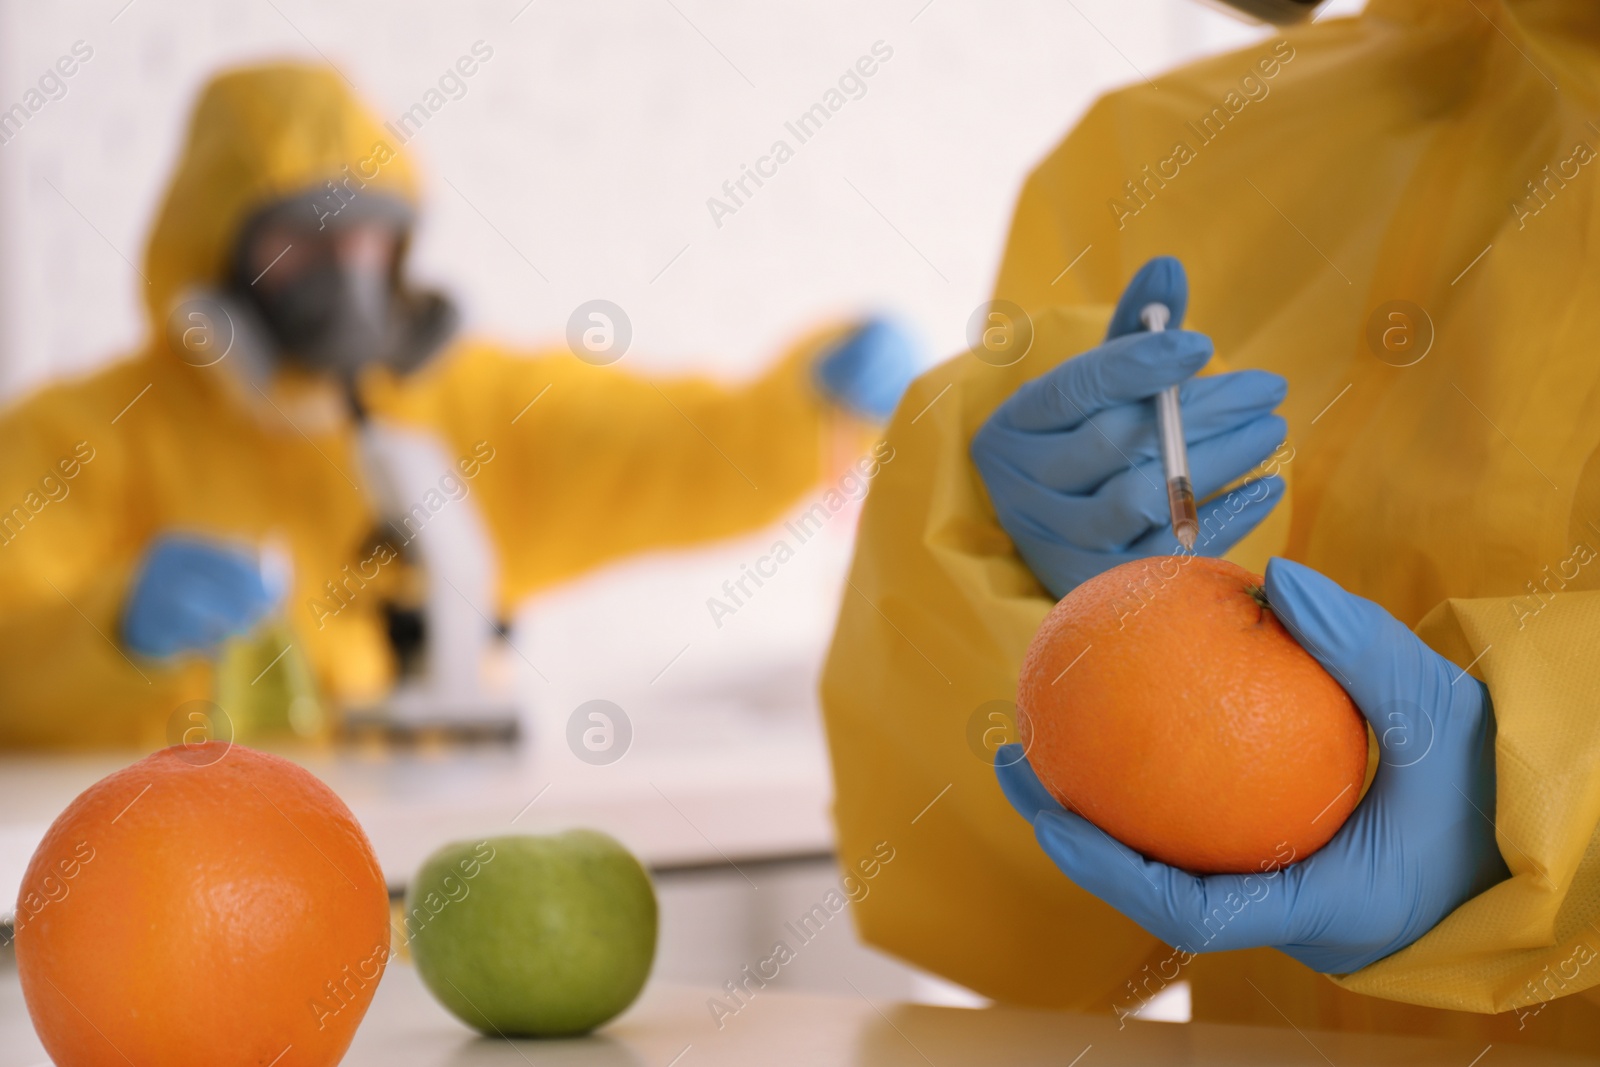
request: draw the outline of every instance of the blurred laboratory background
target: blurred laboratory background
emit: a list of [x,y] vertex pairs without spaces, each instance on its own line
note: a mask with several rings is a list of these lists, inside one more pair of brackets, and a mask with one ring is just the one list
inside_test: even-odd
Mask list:
[[[137,350],[145,331],[138,264],[198,88],[221,67],[284,56],[332,64],[384,120],[397,125],[424,192],[411,269],[459,301],[466,330],[534,351],[563,351],[569,316],[584,301],[611,300],[633,324],[625,366],[638,373],[750,377],[820,318],[889,312],[918,336],[929,364],[965,349],[968,318],[986,297],[1022,179],[1100,93],[1198,56],[1248,44],[1266,32],[1189,0],[826,0],[781,4],[704,0],[351,0],[333,5],[302,0],[122,0],[53,4],[0,0],[0,112],[21,100],[65,54],[80,60],[43,106],[0,128],[0,398],[11,404],[53,379],[85,373]],[[509,663],[522,725],[518,742],[318,748],[298,756],[345,797],[371,834],[390,881],[397,887],[434,842],[478,832],[582,824],[610,829],[658,870],[664,911],[658,977],[718,986],[767,953],[782,924],[805,912],[840,878],[831,858],[828,770],[814,690],[849,556],[855,504],[733,614],[714,618],[706,603],[773,542],[770,530],[709,547],[633,558],[538,597],[512,620]],[[0,900],[10,901],[38,835],[68,798],[129,757],[7,755],[0,773]],[[782,977],[791,985],[941,1002],[971,1002],[967,994],[861,948],[839,920]],[[735,198],[726,190],[863,56],[877,57],[875,74],[772,175]],[[626,716],[627,750],[609,763],[581,759],[567,742],[574,710],[600,699]],[[1358,9],[1353,0],[1329,5],[1322,18]],[[453,74],[464,55],[475,59],[471,77]]]

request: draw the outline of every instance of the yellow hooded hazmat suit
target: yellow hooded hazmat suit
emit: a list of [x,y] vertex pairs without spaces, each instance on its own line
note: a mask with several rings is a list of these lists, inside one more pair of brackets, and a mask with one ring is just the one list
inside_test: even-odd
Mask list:
[[[168,664],[133,660],[118,647],[118,618],[140,553],[159,534],[184,531],[255,546],[268,537],[288,542],[296,577],[286,613],[323,688],[338,699],[369,700],[386,689],[394,667],[377,601],[346,577],[365,560],[376,521],[358,468],[353,427],[327,385],[281,373],[266,395],[254,398],[218,365],[197,368],[174,354],[166,323],[175,304],[196,286],[220,285],[239,227],[257,208],[332,180],[358,196],[383,193],[414,203],[415,181],[393,138],[361,109],[332,71],[286,63],[226,73],[205,88],[145,253],[149,338],[139,354],[85,379],[47,387],[0,419],[0,745],[164,744],[167,717],[185,701],[212,696],[212,664],[196,656]],[[372,416],[433,431],[451,459],[459,458],[498,555],[501,612],[537,590],[633,551],[720,538],[770,521],[821,474],[829,410],[810,381],[810,358],[824,341],[813,337],[761,378],[736,388],[697,378],[655,383],[561,353],[532,358],[481,341],[460,341],[412,378],[368,380],[362,399]]]
[[[995,293],[1029,311],[1036,333],[1030,352],[1008,368],[966,353],[924,376],[903,401],[889,435],[899,460],[874,486],[824,683],[843,861],[890,841],[901,858],[857,914],[866,940],[994,998],[1028,1004],[1127,1012],[1176,979],[1190,981],[1196,1019],[1432,1034],[1600,1051],[1600,370],[1600,7],[1589,0],[1374,0],[1360,18],[1325,21],[1107,96],[1033,173],[1021,194]],[[1358,972],[1329,980],[1269,949],[1183,959],[1058,873],[1000,793],[982,735],[986,704],[1013,699],[1022,653],[1051,602],[1000,528],[967,452],[976,429],[1021,382],[1100,342],[1115,298],[1138,267],[1158,253],[1179,257],[1192,280],[1187,327],[1210,335],[1225,369],[1261,367],[1288,377],[1288,440],[1270,465],[1288,479],[1288,498],[1231,556],[1259,573],[1270,554],[1299,560],[1382,605],[1489,687],[1497,720],[1498,844],[1513,877],[1463,905],[1414,944]]]

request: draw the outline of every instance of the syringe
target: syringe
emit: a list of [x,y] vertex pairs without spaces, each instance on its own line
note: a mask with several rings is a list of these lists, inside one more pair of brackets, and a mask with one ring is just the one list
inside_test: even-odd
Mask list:
[[[1189,470],[1186,445],[1182,424],[1178,385],[1174,385],[1160,392],[1155,398],[1160,439],[1172,527],[1177,539],[1186,550],[1193,550],[1198,533],[1198,517]],[[1152,302],[1140,311],[1140,320],[1147,330],[1154,333],[1163,332],[1170,318],[1170,310],[1164,303]]]

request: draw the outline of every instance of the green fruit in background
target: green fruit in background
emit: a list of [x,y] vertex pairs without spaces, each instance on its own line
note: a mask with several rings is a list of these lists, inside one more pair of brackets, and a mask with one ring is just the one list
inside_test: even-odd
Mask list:
[[652,966],[657,936],[657,906],[651,879],[637,860],[619,842],[597,831],[577,830],[550,836],[512,835],[446,845],[427,858],[408,889],[402,928],[423,982],[448,1010],[469,1025],[489,1035],[559,1036],[586,1033],[621,1013],[639,995]]

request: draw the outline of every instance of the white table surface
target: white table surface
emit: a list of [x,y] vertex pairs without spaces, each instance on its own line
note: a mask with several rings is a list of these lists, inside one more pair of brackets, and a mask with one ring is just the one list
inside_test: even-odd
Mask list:
[[[1120,1030],[1115,1019],[1005,1008],[967,1009],[875,1003],[859,997],[830,997],[763,991],[719,1030],[706,1006],[712,990],[652,984],[634,1007],[594,1037],[560,1041],[513,1041],[479,1036],[459,1024],[432,1000],[409,965],[392,962],[344,1064],[348,1067],[717,1067],[721,1065],[780,1067],[948,1067],[1186,1065],[1193,1067],[1462,1067],[1481,1062],[1533,1067],[1560,1067],[1597,1062],[1573,1056],[1499,1047],[1479,1062],[1483,1048],[1457,1042],[1195,1024],[1129,1022]],[[0,970],[0,1067],[34,1067],[48,1062],[28,1023],[14,969]]]
[[[315,773],[346,801],[368,834],[390,886],[402,887],[430,851],[447,842],[496,833],[545,832],[579,826],[603,830],[618,838],[648,865],[656,868],[826,853],[833,847],[829,810],[831,779],[819,727],[803,719],[745,727],[736,720],[677,723],[675,732],[637,737],[631,750],[610,766],[589,766],[572,755],[562,740],[533,738],[517,747],[475,746],[431,752],[370,749],[290,749],[283,752]],[[137,753],[111,753],[59,756],[16,754],[0,757],[0,916],[11,915],[26,865],[52,820],[77,794],[102,777],[140,757]]]

